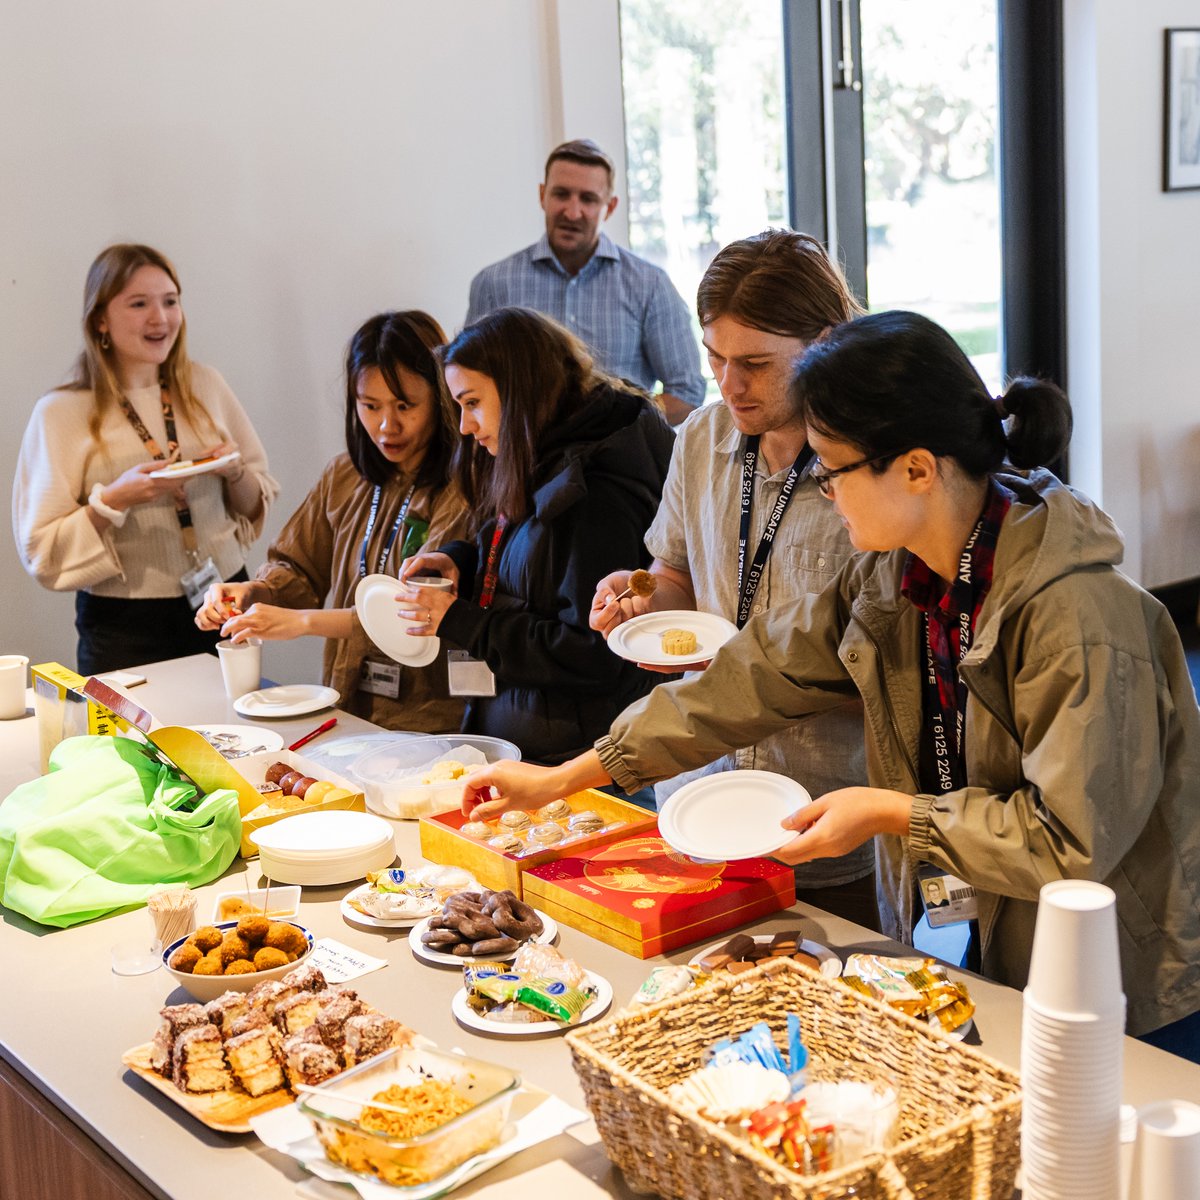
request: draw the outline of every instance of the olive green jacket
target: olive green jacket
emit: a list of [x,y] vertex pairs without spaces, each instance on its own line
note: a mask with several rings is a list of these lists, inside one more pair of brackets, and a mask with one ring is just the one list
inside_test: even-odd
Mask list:
[[1120,534],[1102,510],[1043,471],[996,476],[1017,496],[998,537],[993,582],[960,672],[968,690],[965,755],[968,786],[936,796],[919,794],[917,762],[921,720],[920,612],[900,595],[905,552],[860,555],[846,565],[826,591],[755,618],[723,648],[706,671],[684,682],[663,685],[624,712],[597,747],[606,769],[626,791],[691,768],[860,693],[864,703],[870,784],[915,794],[908,836],[876,838],[879,900],[886,933],[907,943],[919,912],[914,893],[915,870],[927,862],[967,880],[978,890],[984,974],[1019,989],[1026,983],[1039,888],[1064,876],[1102,881],[1116,892],[1121,961],[1130,1033],[1145,1033],[1200,1009],[1200,714],[1177,632],[1163,606],[1115,569],[1123,554]]

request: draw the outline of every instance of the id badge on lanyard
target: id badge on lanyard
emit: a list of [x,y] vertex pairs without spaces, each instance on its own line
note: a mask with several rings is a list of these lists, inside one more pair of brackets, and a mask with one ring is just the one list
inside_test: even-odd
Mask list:
[[[452,696],[475,697],[494,697],[496,693],[496,680],[494,674],[484,661],[473,658],[466,650],[456,650],[448,652],[448,669],[449,691]],[[480,607],[486,610],[493,602],[498,579],[498,563],[501,544],[507,524],[506,518],[502,515],[497,518],[488,553],[483,584],[479,600]]]
[[222,582],[222,577],[210,555],[181,576],[181,584],[192,610],[198,610],[203,602],[206,593],[211,586]]

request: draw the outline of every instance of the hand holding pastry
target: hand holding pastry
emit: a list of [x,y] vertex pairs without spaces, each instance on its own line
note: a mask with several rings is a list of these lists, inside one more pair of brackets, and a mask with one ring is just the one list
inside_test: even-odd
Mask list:
[[230,617],[240,614],[250,603],[254,587],[253,583],[223,583],[212,584],[206,592],[202,603],[195,616],[195,624],[202,630],[219,630]]
[[535,809],[561,797],[563,793],[557,781],[555,769],[511,760],[503,760],[478,769],[466,776],[462,804],[463,814],[477,821],[493,820],[501,813],[518,809]]
[[[240,455],[236,459],[213,469],[213,473],[223,476],[231,482],[236,482],[245,473],[246,467]],[[222,458],[238,451],[238,446],[234,442],[223,441],[210,449],[196,461],[213,460]]]
[[657,577],[648,571],[638,569],[631,572],[615,572],[601,579],[598,583],[589,614],[589,626],[607,638],[618,625],[654,609],[653,599],[657,584]]

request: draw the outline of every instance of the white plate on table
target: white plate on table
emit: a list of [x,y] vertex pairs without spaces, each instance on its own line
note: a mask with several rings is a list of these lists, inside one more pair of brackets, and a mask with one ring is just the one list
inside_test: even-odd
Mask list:
[[[644,614],[621,624],[609,635],[607,643],[610,650],[629,661],[658,666],[674,666],[683,671],[689,664],[711,660],[724,644],[738,632],[735,625],[719,615],[693,610],[671,610]],[[684,656],[665,653],[662,648],[662,634],[671,629],[679,629],[694,632],[697,642],[696,652]]]
[[769,855],[797,836],[796,832],[780,827],[781,820],[812,801],[808,792],[794,780],[770,771],[734,770],[705,776],[685,785],[670,796],[658,813],[659,834],[677,851],[694,858],[710,861],[728,861]]
[[[797,950],[810,955],[818,960],[821,974],[828,979],[836,979],[842,974],[843,963],[839,956],[826,946],[803,938],[798,944]],[[725,946],[736,934],[731,935],[697,952],[688,962],[688,966],[697,967],[701,959]],[[756,944],[769,946],[774,938],[775,934],[756,934],[751,936]],[[771,960],[765,958],[760,962],[767,962]]]
[[355,589],[355,609],[363,628],[373,643],[393,660],[412,667],[423,667],[434,661],[440,650],[440,640],[436,637],[413,636],[406,632],[409,621],[399,615],[402,604],[395,599],[401,586],[398,579],[383,574],[372,574],[362,579]]
[[203,461],[183,460],[149,473],[149,478],[186,478],[211,472],[233,463],[241,457],[240,452],[235,450],[216,458]]
[[[350,901],[370,891],[373,886],[369,883],[364,883],[347,894],[340,903],[341,914],[346,921],[369,928],[389,930],[409,928],[441,910],[442,904],[433,899],[428,902],[433,906],[429,911],[419,915],[389,919],[382,918],[361,912],[352,905]],[[479,890],[480,885],[476,882],[459,889],[466,891]]]
[[608,1010],[613,998],[613,988],[607,980],[591,971],[586,971],[587,980],[597,989],[597,996],[583,1011],[578,1021],[568,1024],[551,1019],[526,1023],[508,1023],[491,1020],[473,1011],[468,1004],[466,987],[460,988],[451,999],[452,1012],[460,1023],[472,1029],[491,1035],[503,1037],[518,1037],[532,1034],[563,1033],[599,1018]]
[[199,734],[223,755],[241,755],[258,752],[272,752],[283,748],[284,739],[278,732],[260,727],[244,725],[207,725],[187,727]]
[[301,684],[297,685],[284,685],[252,691],[233,701],[233,708],[241,715],[257,719],[283,718],[307,714],[331,707],[337,703],[340,695],[335,689],[318,685]]
[[[429,918],[424,918],[411,928],[408,941],[415,956],[434,965],[461,967],[468,961],[490,961],[503,962],[511,960],[515,952],[485,955],[459,956],[434,949],[421,942],[421,936],[427,931]],[[544,913],[536,910],[543,923],[543,931],[530,940],[536,943],[548,944],[554,941],[558,933],[558,927],[555,921]]]

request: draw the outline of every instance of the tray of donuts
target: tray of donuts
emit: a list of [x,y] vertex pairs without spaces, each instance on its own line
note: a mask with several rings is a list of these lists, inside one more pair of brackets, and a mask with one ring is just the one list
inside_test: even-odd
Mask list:
[[365,798],[360,786],[347,778],[309,761],[297,753],[281,749],[248,756],[235,761],[236,768],[253,790],[253,799],[248,802],[246,789],[240,789],[243,822],[241,853],[244,858],[256,856],[259,851],[249,836],[255,830],[297,813],[343,810],[365,811]]
[[523,871],[580,851],[655,829],[656,814],[593,788],[557,800],[536,811],[512,811],[489,823],[469,819],[456,810],[421,817],[419,824],[421,854],[432,863],[464,867],[489,888],[511,891],[521,898]]

